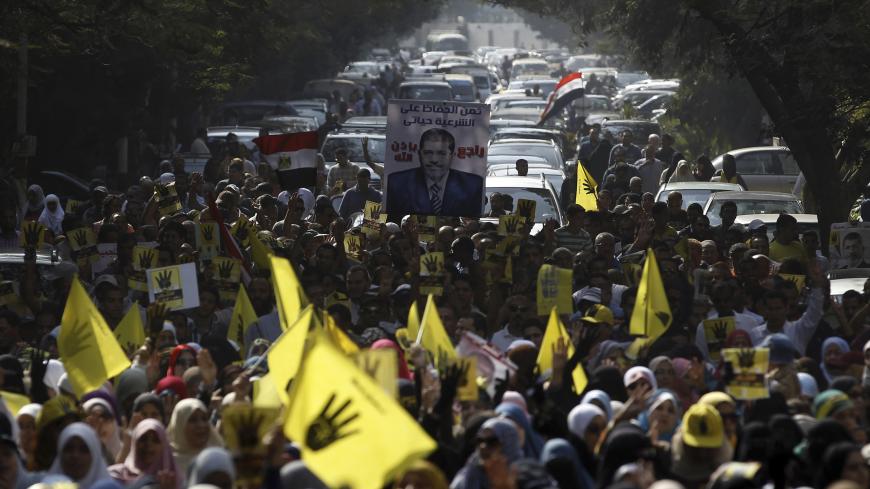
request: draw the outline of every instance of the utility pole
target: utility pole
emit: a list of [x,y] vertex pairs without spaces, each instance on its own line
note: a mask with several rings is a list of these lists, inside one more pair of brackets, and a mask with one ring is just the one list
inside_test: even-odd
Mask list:
[[17,136],[23,136],[27,134],[27,98],[28,92],[27,88],[28,80],[28,39],[26,33],[22,33],[19,43],[18,56],[19,66],[17,88]]

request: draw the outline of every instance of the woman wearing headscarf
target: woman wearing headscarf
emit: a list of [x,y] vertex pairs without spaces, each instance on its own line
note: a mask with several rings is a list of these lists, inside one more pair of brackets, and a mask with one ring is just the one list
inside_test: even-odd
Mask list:
[[105,399],[101,397],[93,397],[88,399],[82,404],[82,408],[85,414],[85,421],[98,435],[109,460],[114,461],[121,449],[120,428],[116,418],[113,406]]
[[222,489],[233,489],[236,476],[234,463],[232,457],[225,449],[218,447],[212,447],[204,450],[196,457],[190,470],[189,485],[204,484],[210,484]]
[[154,393],[160,397],[164,405],[164,412],[172,412],[177,402],[190,397],[186,385],[181,377],[167,376],[160,380],[154,388]]
[[623,383],[623,376],[617,368],[613,366],[601,366],[593,371],[589,381],[588,390],[598,390],[602,391],[608,395],[611,401],[625,402],[628,398],[627,392]]
[[61,206],[59,198],[54,194],[49,194],[45,199],[45,206],[38,219],[38,222],[44,226],[56,236],[64,233],[63,232],[62,224],[65,214],[63,209]]
[[374,342],[370,348],[371,350],[390,349],[396,352],[398,360],[398,377],[402,379],[413,380],[413,377],[410,371],[402,349],[398,344],[391,340],[387,339],[381,339]]
[[326,489],[329,489],[327,485],[320,480],[316,475],[311,472],[302,460],[297,460],[284,465],[280,471],[281,487],[286,488]]
[[495,409],[496,413],[514,422],[517,426],[523,446],[523,451],[525,456],[530,458],[539,459],[543,446],[543,441],[540,436],[534,429],[528,416],[521,408],[514,404],[506,403],[501,403]]
[[694,176],[692,173],[691,165],[685,160],[680,160],[677,164],[676,169],[667,181],[667,183],[688,182],[692,182],[696,181]]
[[514,423],[504,418],[493,418],[486,421],[478,432],[476,439],[477,450],[468,458],[463,468],[459,471],[450,484],[450,489],[481,489],[489,487],[489,483],[483,463],[491,457],[502,456],[509,467],[522,457],[519,434]]
[[595,370],[602,366],[612,366],[618,368],[622,374],[628,362],[625,357],[624,353],[629,343],[619,342],[611,340],[606,340],[600,343],[597,353],[588,364],[589,370]]
[[580,440],[582,440],[590,452],[594,452],[596,449],[603,433],[606,431],[607,425],[606,413],[595,404],[589,403],[581,403],[573,408],[569,413],[567,417],[568,431]]
[[58,439],[62,430],[70,424],[81,420],[81,413],[73,400],[63,394],[46,401],[36,418],[36,445],[33,470],[48,470],[56,458]]
[[40,475],[27,472],[19,455],[19,450],[13,435],[13,427],[11,421],[5,416],[0,416],[0,487],[14,489],[25,489],[40,481]]
[[194,348],[187,344],[183,344],[175,347],[170,354],[168,369],[166,375],[169,376],[183,377],[184,371],[197,364],[196,356],[196,352]]
[[640,415],[638,419],[640,427],[648,432],[651,439],[661,442],[670,442],[674,434],[679,426],[682,415],[679,402],[673,392],[665,389],[659,389],[651,395],[647,402],[647,407]]
[[201,401],[192,398],[182,400],[175,405],[167,432],[169,437],[176,463],[181,473],[186,474],[188,469],[197,455],[206,448],[213,447],[218,447],[222,445],[222,441],[216,430],[209,422],[207,409]]
[[57,446],[57,456],[48,472],[49,475],[62,475],[67,477],[78,485],[78,489],[90,489],[97,482],[109,478],[107,466],[102,454],[98,437],[91,427],[81,422],[76,422],[66,427],[61,433]]
[[582,398],[580,404],[592,404],[600,408],[605,413],[605,421],[609,422],[613,414],[610,396],[602,390],[593,389],[587,391]]
[[127,425],[130,430],[124,438],[122,448],[115,460],[118,463],[123,462],[131,451],[132,439],[132,432],[141,421],[149,419],[156,420],[163,426],[166,421],[164,400],[150,392],[146,392],[139,395],[134,402],[132,407],[130,420]]
[[651,442],[646,433],[636,426],[628,423],[624,423],[615,427],[608,435],[607,439],[603,444],[599,455],[600,459],[597,482],[597,488],[602,489],[610,486],[619,468],[626,464],[636,463],[640,460],[648,460],[655,457]]
[[860,446],[850,442],[841,442],[829,446],[825,451],[819,472],[818,481],[815,487],[825,488],[838,481],[849,481],[855,484],[855,487],[866,488],[870,483],[870,476],[867,465],[862,456]]
[[541,460],[549,474],[555,479],[561,489],[591,489],[594,483],[588,472],[581,464],[577,453],[568,441],[558,438],[550,439],[544,446]]
[[27,404],[21,408],[16,416],[16,420],[19,428],[18,437],[18,445],[28,465],[34,460],[36,445],[36,421],[42,408],[41,404]]
[[822,361],[818,364],[826,382],[830,384],[836,376],[840,375],[844,372],[832,372],[835,364],[841,355],[850,351],[849,345],[847,341],[838,337],[832,336],[824,340],[821,349],[821,353]]
[[[401,476],[397,478],[393,489],[420,489],[424,488],[431,489],[448,489],[447,481],[444,474],[438,467],[427,461],[423,460],[419,460],[410,465]],[[301,486],[285,486],[286,487],[303,487]]]
[[144,369],[136,367],[130,367],[119,375],[115,390],[116,399],[124,419],[129,420],[131,416],[132,408],[135,399],[141,394],[149,390],[147,374]]
[[27,194],[27,199],[26,206],[24,210],[23,221],[30,221],[37,220],[40,216],[45,206],[45,195],[43,189],[38,184],[33,184],[28,187]]
[[145,419],[136,425],[131,436],[133,448],[122,463],[116,464],[108,468],[109,475],[115,480],[126,485],[135,484],[139,487],[158,484],[160,480],[174,479],[176,488],[184,487],[184,474],[179,472],[176,466],[171,448],[164,427],[159,421],[152,419]]

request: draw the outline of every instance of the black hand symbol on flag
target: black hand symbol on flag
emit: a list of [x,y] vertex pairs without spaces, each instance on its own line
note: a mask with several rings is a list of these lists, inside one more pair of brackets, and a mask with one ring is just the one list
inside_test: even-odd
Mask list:
[[525,217],[531,219],[532,207],[532,202],[525,201],[518,204],[518,214]]
[[354,413],[349,415],[343,419],[338,419],[351,404],[350,398],[330,414],[332,406],[336,399],[336,394],[332,393],[330,396],[320,414],[314,420],[308,428],[306,435],[306,445],[312,450],[317,451],[327,447],[339,440],[358,433],[358,430],[346,431],[344,432],[340,431],[359,417],[359,413]]
[[723,322],[715,322],[712,328],[715,337],[717,341],[722,342],[726,339],[727,335],[727,323],[723,321]]
[[173,271],[169,270],[158,273],[156,279],[158,287],[162,290],[169,289],[172,285],[172,279]]
[[204,225],[203,225],[201,229],[202,229],[203,237],[205,241],[212,241],[214,234],[212,226]]
[[423,265],[427,268],[428,273],[432,274],[436,274],[438,271],[438,259],[434,256],[427,256],[423,258]]
[[663,312],[655,312],[655,316],[660,320],[663,326],[667,327],[671,318],[669,314],[665,312],[661,311]]
[[596,188],[588,178],[586,178],[583,182],[583,188],[585,193],[589,195],[594,195],[596,191]]
[[153,251],[145,251],[140,254],[140,268],[144,270],[145,269],[151,268],[153,261],[154,255]]
[[505,220],[505,226],[507,233],[512,234],[516,232],[517,227],[519,223],[519,219],[516,217],[510,217]]
[[746,369],[750,368],[754,365],[755,349],[741,349],[738,353],[738,363],[740,367]]
[[233,268],[233,263],[228,261],[223,261],[218,267],[219,276],[222,280],[226,280],[230,278]]

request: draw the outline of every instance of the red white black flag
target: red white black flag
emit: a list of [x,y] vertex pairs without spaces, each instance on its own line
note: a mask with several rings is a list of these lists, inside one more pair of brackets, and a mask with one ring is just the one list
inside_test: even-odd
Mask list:
[[557,84],[553,92],[549,95],[547,104],[537,125],[543,124],[549,118],[558,113],[572,101],[583,96],[584,90],[584,81],[580,72],[576,72],[568,75],[562,78]]
[[303,187],[314,187],[316,183],[316,169],[317,153],[319,149],[318,140],[318,135],[316,131],[301,132],[261,136],[253,140],[263,156],[273,169],[277,170],[281,186],[286,190],[293,190]]

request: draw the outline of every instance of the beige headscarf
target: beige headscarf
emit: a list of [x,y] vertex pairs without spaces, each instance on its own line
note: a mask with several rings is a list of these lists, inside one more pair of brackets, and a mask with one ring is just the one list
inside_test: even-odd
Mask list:
[[[185,428],[190,417],[198,410],[207,414],[208,410],[202,402],[194,398],[188,398],[178,402],[173,410],[167,432],[178,469],[181,474],[186,474],[189,467],[201,451],[190,446],[185,433]],[[210,425],[210,432],[208,441],[203,449],[210,447],[223,447],[223,441],[215,428]]]
[[691,167],[686,160],[680,160],[677,165],[676,169],[668,181],[668,183],[685,182],[691,182],[696,181],[692,173]]

